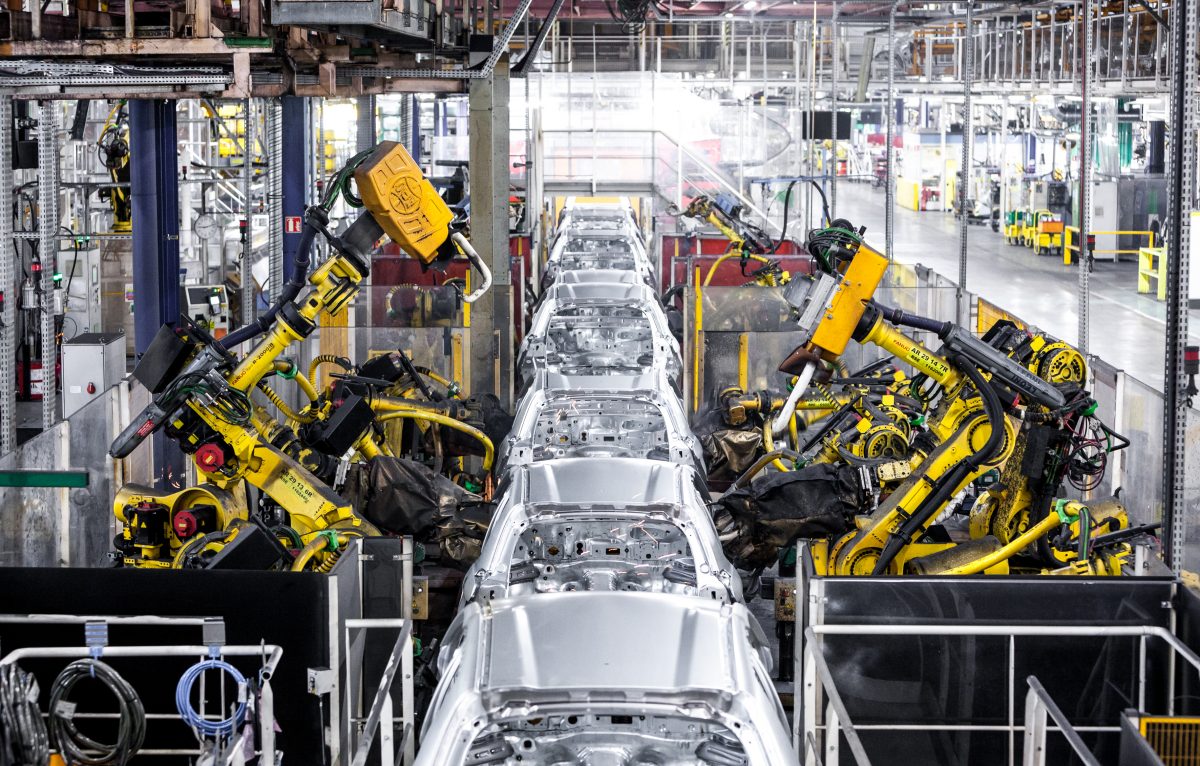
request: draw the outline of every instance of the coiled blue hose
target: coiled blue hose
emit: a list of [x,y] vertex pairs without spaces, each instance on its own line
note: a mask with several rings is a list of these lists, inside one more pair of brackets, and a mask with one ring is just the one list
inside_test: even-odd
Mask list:
[[[176,704],[177,710],[184,722],[196,732],[198,736],[209,738],[232,736],[244,723],[247,706],[244,696],[246,688],[246,679],[235,667],[224,661],[216,658],[210,658],[197,663],[184,672],[177,685],[176,694]],[[207,670],[218,670],[223,672],[236,682],[239,693],[238,705],[230,718],[219,720],[206,719],[192,707],[191,694],[195,683]]]

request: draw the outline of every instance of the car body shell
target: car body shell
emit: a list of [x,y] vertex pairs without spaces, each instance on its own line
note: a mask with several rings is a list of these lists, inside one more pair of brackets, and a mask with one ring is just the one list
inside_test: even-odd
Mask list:
[[[769,651],[762,630],[744,605],[655,593],[560,593],[466,605],[448,631],[438,666],[442,677],[423,728],[417,766],[455,766],[466,763],[517,763],[516,758],[468,756],[476,742],[541,721],[557,722],[556,734],[591,727],[601,741],[623,742],[631,737],[618,731],[631,716],[650,716],[689,721],[697,739],[683,746],[691,748],[718,732],[734,736],[746,763],[755,766],[796,763],[784,715],[768,676]],[[545,763],[542,737],[523,739],[520,763]],[[596,762],[582,758],[563,762],[586,764]],[[704,763],[694,757],[683,762]]]
[[[500,497],[480,554],[464,579],[462,605],[478,598],[487,600],[517,592],[542,594],[555,590],[611,590],[685,593],[724,602],[742,601],[741,579],[724,554],[708,509],[708,498],[701,475],[689,466],[635,458],[564,458],[511,468],[502,483]],[[519,564],[523,577],[515,576]],[[690,571],[692,578],[678,577]]]

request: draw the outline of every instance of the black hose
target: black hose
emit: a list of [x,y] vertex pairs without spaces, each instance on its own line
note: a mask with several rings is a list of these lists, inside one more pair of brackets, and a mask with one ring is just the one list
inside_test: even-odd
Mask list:
[[784,214],[782,228],[780,237],[770,252],[775,255],[785,240],[789,221],[790,201],[793,189],[797,182],[794,180],[789,184],[785,193],[784,204]]
[[825,225],[829,225],[831,221],[830,209],[828,205],[828,200],[824,188],[814,180],[810,179],[809,181],[818,192],[821,198]]
[[[269,330],[282,307],[296,298],[307,281],[313,243],[319,230],[317,224],[308,219],[312,216],[326,217],[324,213],[318,206],[308,209],[305,223],[297,249],[292,273],[289,279],[283,286],[278,298],[272,306],[255,321],[246,324],[215,343],[223,350],[228,350]],[[250,307],[243,306],[243,315],[248,315]]]
[[884,368],[893,363],[894,357],[884,357],[875,361],[856,371],[852,372],[849,377],[854,378],[864,377],[872,374]]
[[665,308],[672,308],[676,297],[682,293],[686,286],[682,284],[677,284],[667,289],[660,297],[660,304]]
[[952,327],[951,323],[911,314],[897,308],[892,308],[873,302],[875,307],[885,319],[893,324],[931,332],[941,337]]
[[[90,766],[124,765],[138,752],[144,740],[146,719],[142,703],[134,688],[111,667],[102,661],[91,659],[80,659],[71,663],[58,675],[51,688],[49,706],[49,736],[54,747],[68,764]],[[119,724],[116,742],[110,745],[98,742],[79,731],[71,716],[75,706],[67,698],[75,685],[81,680],[94,679],[99,681],[116,697],[119,711]]]
[[761,457],[729,486],[731,491],[748,485],[755,475],[773,461],[782,457],[795,461],[799,460],[801,456],[793,450],[785,448],[779,448],[767,453]]
[[992,459],[1003,446],[1005,435],[1004,410],[999,397],[976,367],[967,360],[956,357],[951,360],[970,380],[981,396],[985,413],[991,427],[988,439],[983,448],[975,452],[936,482],[933,490],[886,543],[874,568],[872,575],[884,574],[902,547],[909,543],[918,530],[923,529],[927,523],[955,493],[960,485],[976,468]]
[[0,667],[0,745],[4,746],[0,753],[0,763],[11,763],[19,766],[48,763],[50,758],[49,741],[46,726],[38,706],[38,686],[33,674],[21,670],[15,663]]

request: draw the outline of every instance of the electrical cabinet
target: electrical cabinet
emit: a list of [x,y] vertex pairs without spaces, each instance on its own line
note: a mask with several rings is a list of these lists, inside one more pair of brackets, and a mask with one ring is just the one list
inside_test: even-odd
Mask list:
[[126,371],[126,335],[122,332],[110,333],[84,333],[65,342],[61,348],[62,400],[64,418],[69,417],[123,378]]

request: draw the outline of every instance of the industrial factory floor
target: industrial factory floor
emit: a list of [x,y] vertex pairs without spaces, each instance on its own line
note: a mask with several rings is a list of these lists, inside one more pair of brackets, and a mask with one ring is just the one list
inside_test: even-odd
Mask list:
[[[1078,271],[1065,265],[1060,257],[1035,255],[1031,249],[1006,244],[1002,235],[987,227],[971,226],[966,289],[1073,345],[1078,342]],[[1166,305],[1136,291],[1136,263],[1132,261],[1113,262],[1098,259],[1090,278],[1091,302],[1090,353],[1161,391],[1164,378],[1164,341]],[[918,212],[896,207],[894,237],[897,261],[924,264],[957,283],[959,252],[958,223],[949,212]],[[841,182],[838,187],[836,215],[868,228],[867,239],[882,249],[884,237],[884,191],[864,184]],[[1189,323],[1193,343],[1200,343],[1200,312],[1192,310]]]

